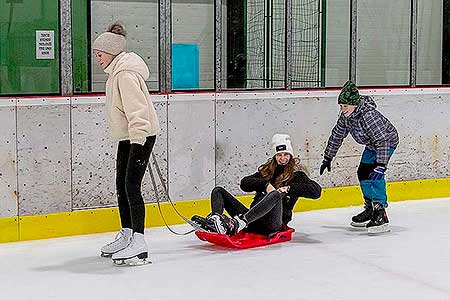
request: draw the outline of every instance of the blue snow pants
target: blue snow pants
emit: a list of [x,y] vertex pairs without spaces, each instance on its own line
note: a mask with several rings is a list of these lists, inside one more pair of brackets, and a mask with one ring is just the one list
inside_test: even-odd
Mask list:
[[[376,166],[376,151],[370,149],[366,147],[362,155],[361,161],[358,170],[358,177],[363,195],[366,202],[377,202],[382,203],[383,207],[387,207],[388,205],[387,201],[385,176],[383,175],[382,179],[378,180],[370,180],[369,175],[373,170]],[[389,148],[389,158],[391,157],[395,149],[396,148]]]

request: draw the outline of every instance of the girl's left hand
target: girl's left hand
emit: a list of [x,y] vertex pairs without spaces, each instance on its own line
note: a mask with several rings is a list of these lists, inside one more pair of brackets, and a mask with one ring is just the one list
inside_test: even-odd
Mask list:
[[287,193],[289,192],[290,186],[283,186],[285,187],[281,187],[277,189],[278,192],[283,193]]

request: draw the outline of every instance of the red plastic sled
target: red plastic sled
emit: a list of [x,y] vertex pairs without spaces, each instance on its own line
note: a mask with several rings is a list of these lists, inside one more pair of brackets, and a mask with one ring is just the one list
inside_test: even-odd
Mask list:
[[211,243],[217,245],[228,248],[243,249],[258,247],[278,243],[290,241],[292,237],[292,234],[295,230],[292,228],[287,227],[284,231],[279,232],[270,238],[264,235],[257,234],[245,232],[242,231],[231,237],[221,234],[209,232],[204,232],[196,231],[195,233],[200,240],[206,241]]

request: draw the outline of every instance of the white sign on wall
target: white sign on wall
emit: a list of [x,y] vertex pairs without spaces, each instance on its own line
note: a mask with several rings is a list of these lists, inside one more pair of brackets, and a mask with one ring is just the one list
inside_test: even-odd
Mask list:
[[54,59],[54,31],[52,30],[37,30],[36,33],[36,59]]

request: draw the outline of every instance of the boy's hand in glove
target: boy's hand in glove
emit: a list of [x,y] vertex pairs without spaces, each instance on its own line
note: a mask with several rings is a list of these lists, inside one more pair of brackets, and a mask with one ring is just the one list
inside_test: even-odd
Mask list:
[[369,179],[372,180],[382,180],[386,170],[386,167],[382,166],[376,166],[373,171],[369,174]]
[[326,157],[325,156],[322,162],[322,165],[320,167],[320,175],[322,175],[323,174],[325,169],[327,169],[329,173],[330,171],[331,173],[331,162],[332,160],[330,158]]

